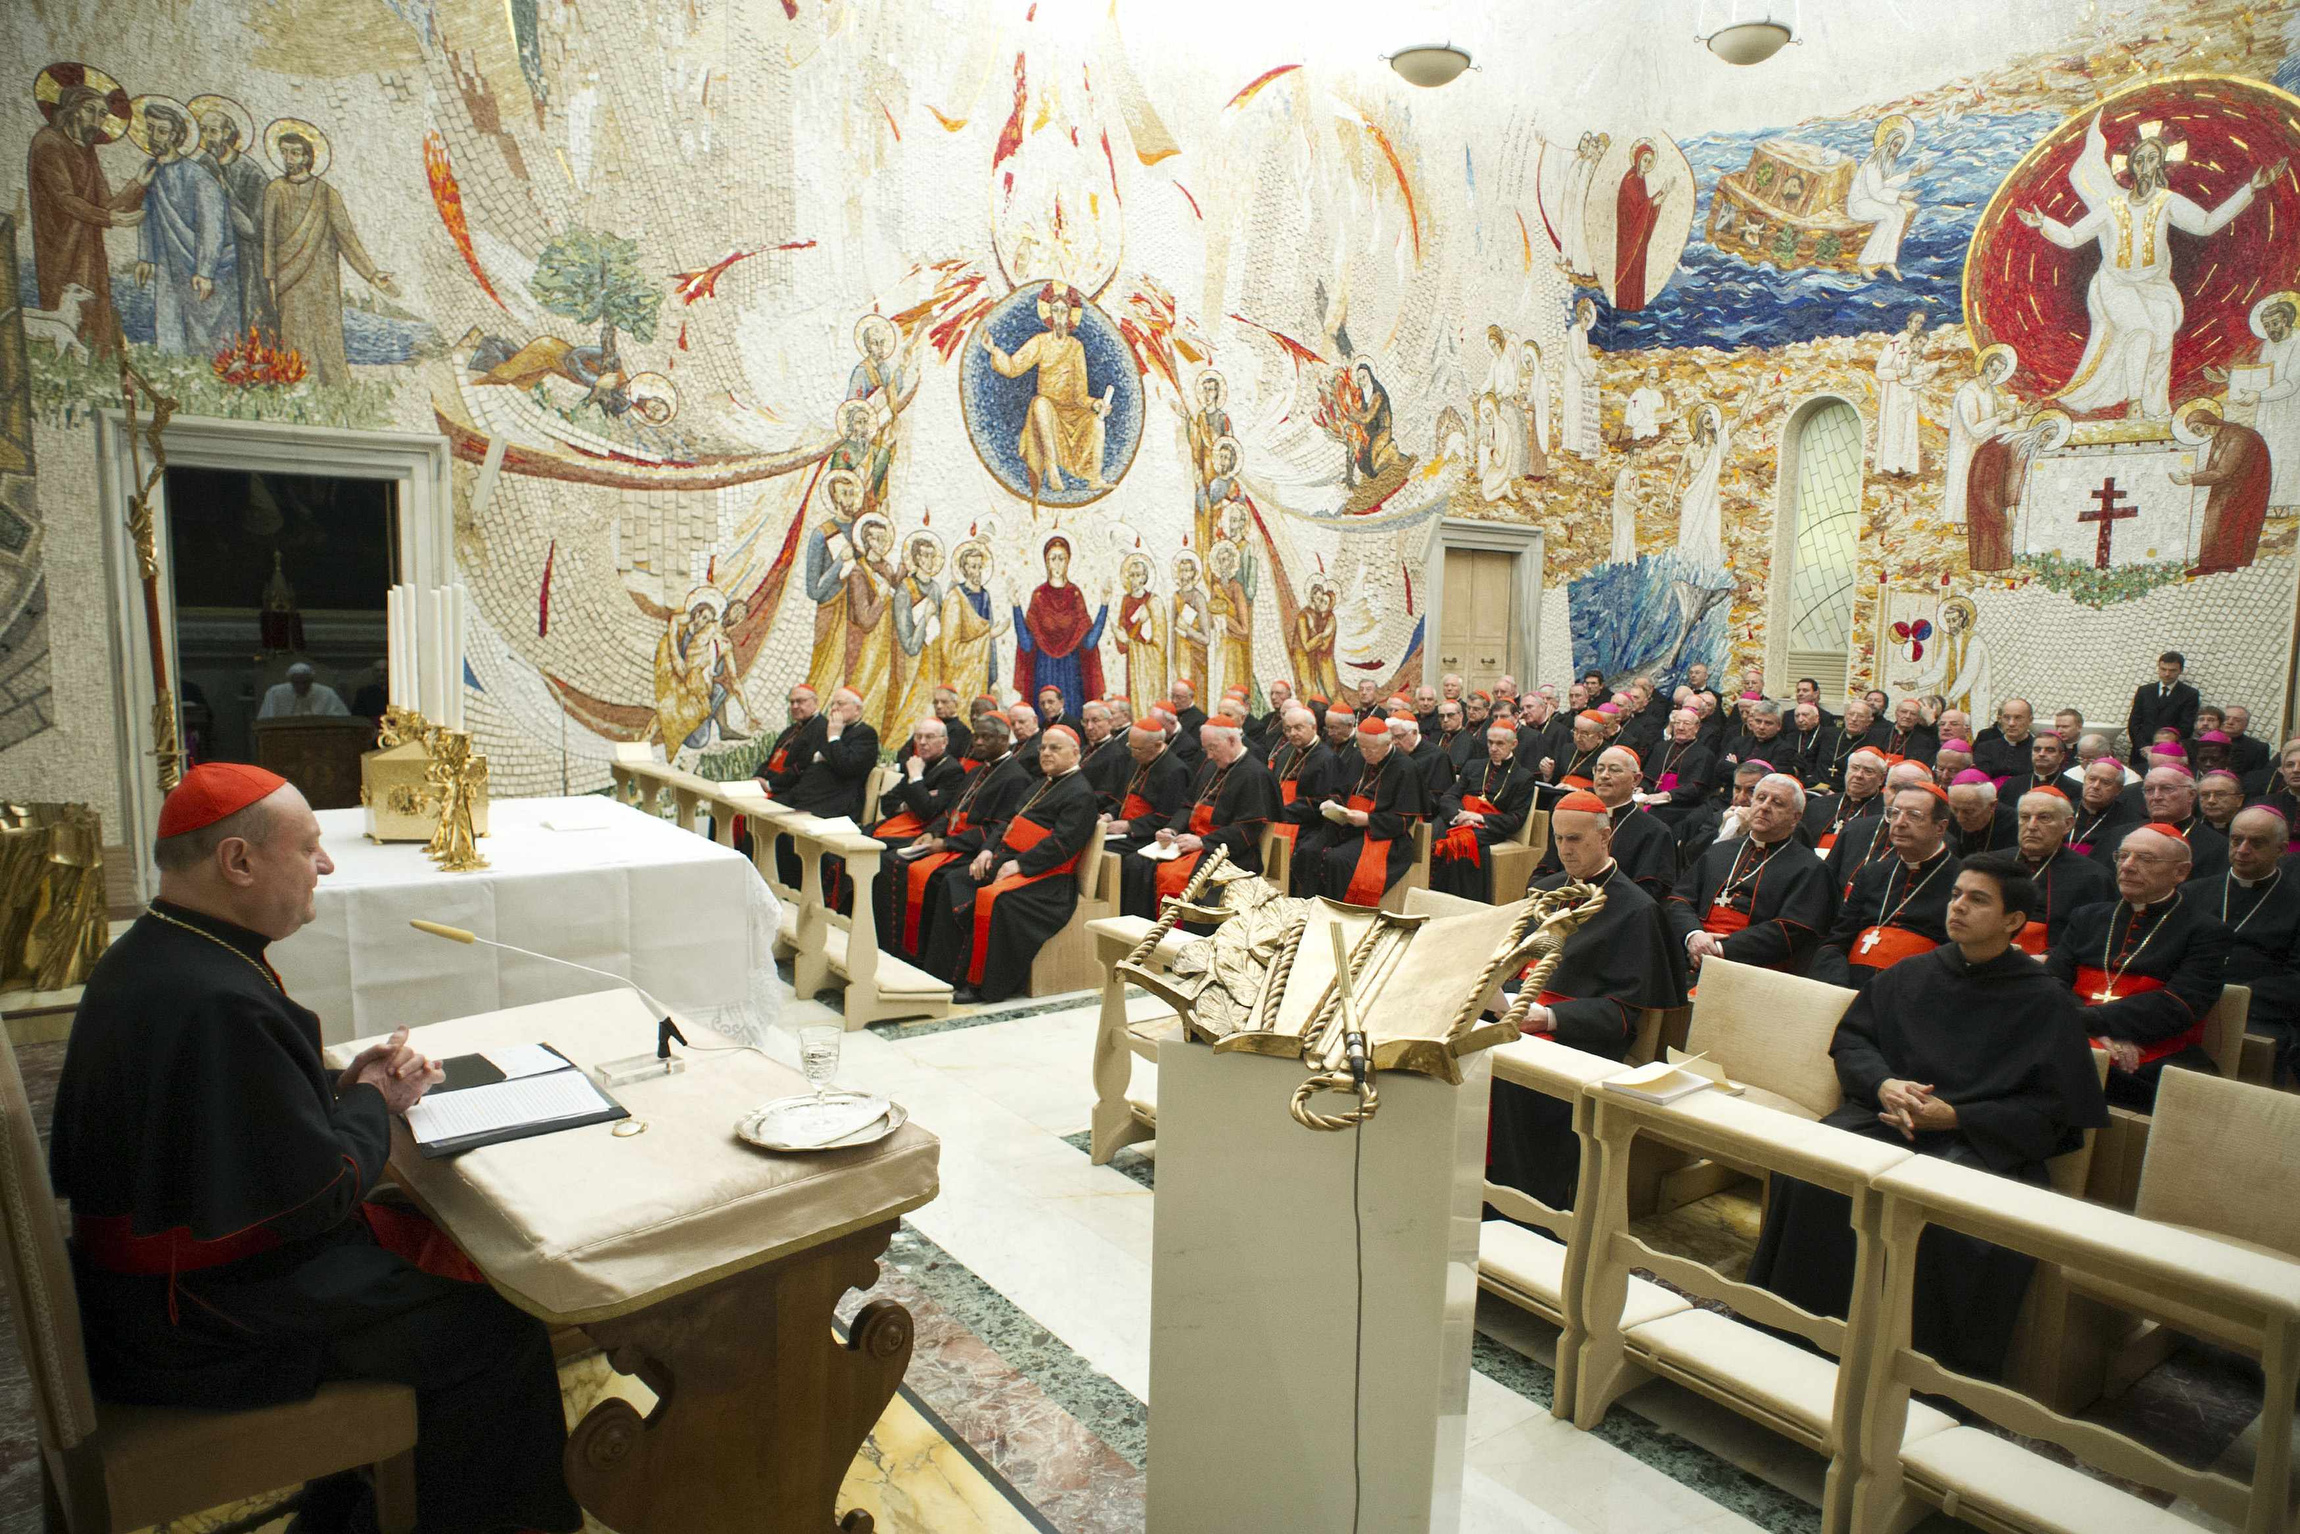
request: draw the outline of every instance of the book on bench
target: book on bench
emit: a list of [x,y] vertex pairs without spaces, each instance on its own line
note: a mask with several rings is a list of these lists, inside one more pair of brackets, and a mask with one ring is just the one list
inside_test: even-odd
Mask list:
[[443,1158],[481,1147],[629,1117],[628,1111],[561,1053],[547,1044],[526,1044],[441,1060],[446,1077],[404,1114],[420,1153],[427,1159]]
[[1602,1085],[1608,1089],[1641,1101],[1665,1105],[1720,1084],[1717,1076],[1711,1074],[1704,1057],[1696,1056],[1674,1060],[1662,1060],[1604,1079]]

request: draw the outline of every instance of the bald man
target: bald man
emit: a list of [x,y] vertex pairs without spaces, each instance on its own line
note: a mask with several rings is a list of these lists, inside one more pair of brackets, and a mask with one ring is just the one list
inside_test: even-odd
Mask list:
[[2078,909],[2114,897],[2113,877],[2100,864],[2068,847],[2067,839],[2075,818],[2074,807],[2064,792],[2047,786],[2024,794],[2016,807],[2017,854],[2022,869],[2036,888],[2038,909],[2030,912],[2031,920],[2015,938],[2016,945],[2040,959],[2063,932],[2070,916]]
[[[1575,792],[1552,812],[1551,841],[1560,851],[1561,869],[1533,881],[1533,890],[1548,891],[1583,882],[1602,891],[1606,904],[1567,939],[1558,963],[1524,1021],[1525,1033],[1618,1061],[1634,1041],[1643,1011],[1682,1005],[1686,970],[1654,901],[1620,869],[1611,852],[1612,818],[1592,795]],[[1497,1079],[1491,1093],[1488,1177],[1558,1209],[1571,1209],[1580,1162],[1570,1104]]]
[[909,743],[909,753],[899,766],[900,774],[893,785],[882,792],[879,805],[882,817],[869,833],[895,851],[906,845],[944,815],[959,795],[968,775],[950,751],[947,726],[942,718],[931,716],[914,723]]
[[2291,1075],[2294,1044],[2300,1037],[2300,879],[2282,862],[2289,848],[2290,828],[2279,813],[2262,805],[2241,809],[2230,824],[2228,868],[2217,878],[2197,878],[2182,887],[2182,899],[2219,920],[2230,931],[2231,947],[2224,974],[2227,984],[2243,984],[2252,990],[2246,1030],[2275,1041],[2275,1080],[2282,1085]]
[[1825,724],[1813,750],[1799,768],[1809,791],[1842,789],[1848,761],[1854,752],[1870,745],[1874,718],[1869,704],[1864,699],[1849,702],[1842,720],[1833,726]]
[[2027,772],[2031,769],[2033,709],[2027,699],[2009,698],[1999,705],[1995,724],[1975,738],[1973,746],[1977,766],[1994,779],[2007,779]]
[[1795,837],[1806,795],[1794,776],[1775,772],[1759,778],[1751,788],[1743,835],[1714,844],[1679,880],[1664,910],[1675,938],[1695,969],[1708,957],[1792,972],[1800,971],[1835,910],[1830,881],[1817,855]]
[[2114,860],[2118,898],[2077,910],[2047,956],[2048,968],[2077,994],[2089,1033],[2112,1057],[2108,1091],[2111,1102],[2145,1111],[2151,1108],[2162,1071],[2168,1063],[2212,1072],[2214,1065],[2201,1046],[2205,1018],[2220,997],[2232,943],[2229,929],[2199,900],[2186,898],[2181,889],[2193,876],[2187,841],[2172,827],[2150,824],[2125,835]]
[[1035,707],[1029,703],[1018,700],[1004,711],[1011,733],[1016,761],[1031,776],[1040,776],[1039,754],[1042,748],[1043,725]]
[[1894,794],[1883,825],[1891,855],[1865,865],[1856,876],[1832,926],[1814,956],[1810,975],[1825,982],[1865,991],[1880,972],[1939,947],[1946,939],[1946,913],[1959,862],[1944,844],[1951,815],[1946,795],[1934,784],[1906,786]]
[[1415,855],[1414,826],[1431,812],[1424,774],[1396,750],[1390,729],[1380,718],[1367,718],[1358,727],[1360,764],[1346,794],[1324,799],[1320,813],[1333,826],[1336,839],[1318,852],[1316,876],[1321,894],[1360,906],[1376,906],[1412,863]]

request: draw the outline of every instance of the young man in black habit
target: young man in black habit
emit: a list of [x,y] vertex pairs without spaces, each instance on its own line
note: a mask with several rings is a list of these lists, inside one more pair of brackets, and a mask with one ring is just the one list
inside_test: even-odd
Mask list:
[[[157,846],[159,899],[98,962],[75,1020],[55,1104],[50,1164],[56,1193],[72,1203],[74,1263],[91,1377],[107,1401],[228,1410],[307,1400],[325,1380],[380,1379],[417,1391],[416,1491],[422,1534],[500,1534],[507,1530],[576,1531],[583,1520],[561,1477],[566,1432],[548,1332],[475,1277],[428,1273],[407,1255],[439,1234],[407,1209],[371,1213],[364,1201],[385,1171],[392,1121],[441,1078],[438,1066],[406,1047],[404,1028],[334,1073],[322,1064],[320,1019],[289,998],[264,952],[312,920],[316,880],[332,870],[316,819],[295,787],[255,766],[195,766],[162,805]],[[306,1534],[375,1527],[365,1484],[346,1475],[315,1484],[297,1527]]]
[[[1612,855],[1613,823],[1605,804],[1592,794],[1575,792],[1552,813],[1551,839],[1560,853],[1561,871],[1534,880],[1533,890],[1550,891],[1579,880],[1599,887],[1607,903],[1566,941],[1559,964],[1525,1020],[1524,1032],[1618,1061],[1628,1051],[1642,1011],[1681,1005],[1685,994],[1685,966],[1651,897],[1626,875]],[[1570,1104],[1498,1079],[1492,1083],[1488,1176],[1557,1209],[1571,1209],[1579,1167],[1579,1142],[1572,1129]]]
[[[1983,853],[1958,868],[1946,912],[1947,944],[1878,973],[1840,1021],[1831,1049],[1846,1100],[1824,1124],[2042,1186],[2048,1158],[2079,1146],[2082,1130],[2106,1124],[2106,1108],[2074,998],[2047,970],[2012,944],[2038,906],[2034,884],[2010,855]],[[1912,1343],[1955,1371],[1987,1378],[1997,1374],[2034,1264],[2029,1258],[1938,1227],[1926,1229],[1919,1248]],[[1845,1196],[1775,1174],[1748,1280],[1811,1312],[1843,1317],[1850,1296],[1856,1249]]]

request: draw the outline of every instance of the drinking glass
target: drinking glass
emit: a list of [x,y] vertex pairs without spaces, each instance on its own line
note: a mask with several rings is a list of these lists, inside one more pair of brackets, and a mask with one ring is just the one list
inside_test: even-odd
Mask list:
[[797,1030],[801,1068],[813,1089],[817,1103],[828,1099],[830,1084],[837,1072],[844,1029],[839,1024],[804,1025]]

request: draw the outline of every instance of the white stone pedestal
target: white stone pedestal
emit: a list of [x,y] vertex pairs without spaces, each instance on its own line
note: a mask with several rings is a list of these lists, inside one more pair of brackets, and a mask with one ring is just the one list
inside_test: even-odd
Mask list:
[[[1454,1534],[1459,1525],[1489,1082],[1487,1056],[1470,1056],[1461,1088],[1405,1072],[1379,1076],[1380,1111],[1370,1124],[1346,1133],[1316,1133],[1293,1122],[1287,1104],[1308,1071],[1300,1063],[1173,1041],[1160,1049],[1148,1484],[1148,1534],[1274,1534],[1278,1531],[1350,1531],[1356,1496],[1358,1534]],[[1354,1100],[1327,1094],[1319,1106],[1339,1113]],[[1357,1290],[1363,1253],[1362,1366]],[[1354,1170],[1363,1235],[1351,1215]]]

